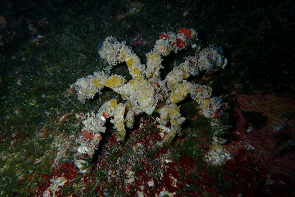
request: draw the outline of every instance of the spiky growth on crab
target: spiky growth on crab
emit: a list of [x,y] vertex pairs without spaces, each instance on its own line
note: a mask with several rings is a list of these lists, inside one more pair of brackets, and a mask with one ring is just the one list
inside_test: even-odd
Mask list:
[[[87,99],[91,99],[105,87],[110,88],[119,94],[125,102],[120,104],[115,98],[107,102],[97,112],[88,114],[87,119],[83,121],[83,135],[77,140],[81,144],[76,155],[87,153],[91,158],[101,139],[100,133],[106,132],[105,124],[106,120],[110,117],[116,131],[116,136],[118,141],[123,140],[126,134],[125,125],[129,128],[132,128],[134,124],[134,116],[143,113],[151,115],[154,111],[158,112],[161,116],[157,119],[163,140],[157,145],[161,146],[165,143],[170,142],[181,129],[181,124],[185,121],[185,117],[181,117],[180,108],[176,105],[189,95],[199,104],[201,112],[205,117],[213,119],[219,118],[223,110],[227,105],[223,103],[221,98],[217,97],[210,98],[212,90],[209,86],[191,83],[187,81],[188,77],[197,75],[203,71],[211,73],[225,67],[227,63],[227,59],[223,56],[221,48],[215,46],[211,46],[202,50],[194,56],[187,57],[185,61],[178,66],[174,67],[172,71],[162,80],[160,77],[160,70],[162,66],[163,57],[168,55],[172,52],[176,53],[180,50],[186,49],[193,44],[193,40],[197,40],[197,34],[195,30],[191,29],[181,28],[176,33],[162,33],[159,40],[157,40],[153,50],[146,54],[147,61],[145,65],[141,63],[139,57],[127,46],[125,42],[120,42],[111,36],[107,37],[98,52],[101,58],[107,61],[109,65],[104,71],[96,72],[92,75],[79,79],[71,87],[80,101],[84,102]],[[129,72],[133,79],[127,82],[123,76],[109,73],[112,67],[125,62],[128,67]],[[76,159],[76,164],[79,168],[84,161],[77,156]]]

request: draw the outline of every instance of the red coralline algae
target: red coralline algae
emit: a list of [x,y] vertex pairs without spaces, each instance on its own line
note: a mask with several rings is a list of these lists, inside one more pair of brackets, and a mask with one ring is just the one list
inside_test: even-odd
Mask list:
[[93,134],[88,132],[88,130],[83,130],[83,135],[85,138],[89,138],[91,141],[93,138]]
[[278,96],[267,94],[263,94],[258,91],[254,91],[256,92],[252,95],[247,95],[243,94],[237,96],[237,101],[239,102],[241,110],[246,111],[252,111],[259,112],[263,115],[267,116],[268,118],[265,128],[267,130],[272,129],[276,129],[273,127],[277,127],[279,123],[284,121],[284,114],[291,114],[295,112],[295,100],[291,98],[278,97]]
[[176,41],[177,46],[180,50],[181,49],[185,47],[185,41],[179,38],[177,38]]
[[179,162],[179,165],[183,171],[184,174],[188,174],[192,171],[194,170],[196,163],[193,159],[185,157],[181,157],[178,162]]
[[187,38],[190,38],[195,35],[196,32],[192,32],[192,30],[185,28],[181,28],[179,29],[178,29],[177,33],[183,33],[187,36],[189,37]]
[[248,124],[240,108],[240,106],[238,102],[237,102],[235,97],[233,97],[232,102],[233,102],[232,109],[232,118],[236,121],[235,124],[235,128],[233,132],[234,136],[235,135],[241,136],[238,138],[244,138],[244,135],[239,135],[246,133],[247,127],[248,129]]
[[[290,173],[295,170],[294,164],[292,165],[295,161],[293,156],[294,150],[290,149],[283,153],[278,144],[283,144],[283,141],[278,141],[280,135],[287,136],[289,140],[294,140],[295,133],[293,128],[294,120],[284,118],[285,114],[294,113],[294,100],[290,98],[286,99],[272,95],[263,95],[256,91],[254,95],[236,95],[232,99],[232,119],[235,120],[234,127],[232,131],[233,141],[224,146],[232,154],[233,158],[225,164],[228,173],[223,176],[234,185],[229,191],[229,195],[235,196],[242,193],[245,196],[259,196],[261,195],[276,196],[286,192],[290,185],[294,185]],[[257,112],[267,117],[267,121],[265,125],[259,126],[252,125],[244,115],[247,112]],[[283,123],[281,128],[276,128],[278,122]],[[280,184],[283,182],[289,184]]]
[[162,39],[163,38],[168,39],[168,34],[165,33],[161,33],[160,38]]

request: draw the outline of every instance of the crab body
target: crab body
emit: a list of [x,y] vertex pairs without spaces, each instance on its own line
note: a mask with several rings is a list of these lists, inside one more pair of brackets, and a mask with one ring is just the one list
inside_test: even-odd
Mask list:
[[[104,104],[96,113],[89,113],[87,119],[83,121],[84,128],[81,130],[88,135],[82,135],[78,140],[80,144],[77,155],[87,153],[91,158],[101,139],[100,133],[104,133],[106,129],[105,126],[106,119],[111,118],[110,122],[112,122],[116,131],[116,136],[118,141],[123,140],[126,133],[125,127],[132,128],[134,124],[134,117],[142,113],[150,115],[155,111],[159,113],[157,120],[159,124],[158,127],[161,130],[162,142],[156,145],[162,146],[165,143],[170,142],[181,129],[181,124],[185,121],[185,117],[181,117],[180,108],[176,105],[189,95],[199,104],[201,111],[205,117],[214,119],[218,117],[222,111],[226,106],[219,97],[210,98],[212,90],[209,86],[191,83],[186,80],[191,76],[195,76],[204,71],[210,74],[215,71],[226,66],[227,60],[223,55],[221,49],[215,46],[211,46],[202,50],[194,56],[186,58],[184,62],[177,66],[167,75],[165,79],[160,79],[160,70],[162,66],[163,57],[168,55],[172,52],[176,53],[180,50],[186,49],[192,44],[192,40],[197,40],[197,34],[195,30],[183,28],[178,30],[178,34],[170,33],[162,33],[159,40],[157,40],[154,49],[146,55],[147,60],[146,65],[141,64],[139,57],[123,42],[119,42],[112,36],[106,38],[102,46],[98,52],[101,58],[107,61],[109,66],[105,71],[97,72],[92,75],[79,79],[71,86],[79,100],[83,102],[87,99],[91,99],[105,87],[110,88],[119,94],[124,102],[119,104],[116,99],[112,99]],[[112,67],[125,62],[133,79],[127,82],[123,76],[109,73]],[[81,163],[83,160],[76,159],[76,163]]]

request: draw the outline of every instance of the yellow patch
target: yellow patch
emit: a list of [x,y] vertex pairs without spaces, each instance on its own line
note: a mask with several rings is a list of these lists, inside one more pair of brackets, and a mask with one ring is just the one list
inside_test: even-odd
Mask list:
[[183,79],[187,79],[188,78],[188,74],[187,73],[183,67],[179,67],[179,68],[183,73]]
[[114,108],[115,108],[117,104],[117,100],[115,99],[111,99],[110,102],[110,106]]
[[134,62],[134,58],[132,57],[130,58],[126,61],[127,66],[131,69],[133,69]]
[[135,69],[130,69],[130,74],[136,79],[143,79],[143,77],[141,75],[139,68],[133,68]]
[[180,113],[180,111],[178,107],[173,107],[175,108],[171,108],[169,111],[170,116],[171,115],[178,114]]
[[206,99],[205,102],[205,108],[208,108],[209,107],[209,103],[210,104],[212,99]]
[[121,51],[121,59],[124,60],[125,60],[126,56],[127,55],[123,52],[125,51]]
[[115,75],[111,76],[108,80],[105,81],[105,86],[109,87],[110,88],[115,88],[120,86],[124,84],[125,83],[125,79],[121,76],[117,75]]
[[164,119],[168,119],[168,115],[164,115],[163,117]]
[[170,101],[173,103],[177,103],[184,99],[190,91],[190,86],[187,84],[181,84],[179,85],[173,90],[171,94]]
[[147,55],[148,58],[154,61],[155,60],[159,58],[159,56],[157,54],[151,53]]
[[119,122],[115,124],[115,128],[120,131],[123,131],[124,130],[124,126],[123,122]]
[[92,80],[93,85],[97,86],[98,87],[103,87],[104,85],[102,80],[100,79],[95,78],[93,79]]

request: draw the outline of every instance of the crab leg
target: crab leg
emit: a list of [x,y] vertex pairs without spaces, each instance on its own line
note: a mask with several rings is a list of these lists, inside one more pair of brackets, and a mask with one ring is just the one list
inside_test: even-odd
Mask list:
[[115,117],[110,121],[114,124],[114,128],[117,130],[116,135],[118,141],[124,139],[126,131],[125,130],[124,121],[125,105],[121,103],[117,104],[117,99],[112,99],[103,105],[99,110],[97,114],[92,113],[88,115],[87,119],[84,120],[83,123],[84,126],[82,130],[82,135],[76,141],[81,145],[77,148],[77,152],[75,156],[75,165],[79,168],[81,173],[88,172],[83,169],[83,164],[87,163],[83,158],[84,153],[89,155],[87,156],[93,157],[95,150],[96,150],[101,139],[102,138],[100,133],[105,133],[106,130],[105,123],[108,118]]
[[[174,138],[177,132],[178,133],[179,133],[181,129],[181,125],[185,120],[185,118],[181,116],[179,107],[175,104],[169,104],[171,105],[166,105],[162,107],[159,111],[160,115],[160,119],[157,121],[161,124],[157,127],[163,130],[162,131],[160,134],[163,138],[162,142],[159,144],[158,145],[162,146],[164,143],[171,142]],[[170,127],[167,126],[169,122],[170,119]]]

